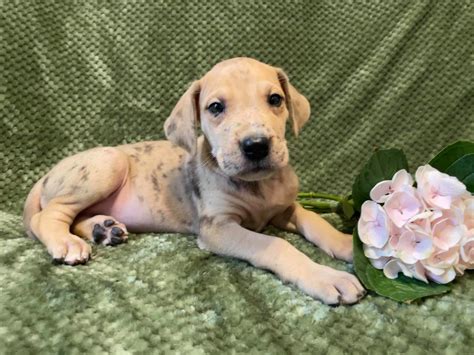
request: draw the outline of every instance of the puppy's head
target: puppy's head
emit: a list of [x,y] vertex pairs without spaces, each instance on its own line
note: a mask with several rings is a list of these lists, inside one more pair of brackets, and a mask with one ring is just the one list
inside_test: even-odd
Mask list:
[[286,75],[281,69],[270,66],[249,58],[235,58],[218,63],[201,79],[193,83],[181,98],[165,123],[165,132],[168,139],[193,154],[196,149],[197,134],[196,129],[198,122],[210,145],[212,154],[222,172],[230,177],[251,181],[267,178],[275,172],[288,164],[288,152],[285,136],[286,120],[291,116],[294,134],[297,135],[310,116],[310,106],[308,100],[303,96],[290,84]]

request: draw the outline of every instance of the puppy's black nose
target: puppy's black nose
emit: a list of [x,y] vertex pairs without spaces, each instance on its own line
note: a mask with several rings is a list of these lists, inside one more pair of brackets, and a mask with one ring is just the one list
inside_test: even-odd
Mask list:
[[260,136],[258,137],[248,137],[241,141],[241,149],[246,158],[252,161],[257,161],[261,160],[267,156],[269,152],[269,138]]

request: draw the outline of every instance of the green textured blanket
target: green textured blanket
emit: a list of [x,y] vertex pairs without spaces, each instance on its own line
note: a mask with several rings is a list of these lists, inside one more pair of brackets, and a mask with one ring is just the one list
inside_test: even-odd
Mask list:
[[[468,354],[474,347],[474,280],[471,273],[455,283],[452,293],[407,306],[370,294],[356,306],[331,308],[308,297],[294,287],[283,284],[273,275],[235,260],[215,256],[198,249],[193,236],[166,234],[133,236],[128,244],[114,248],[94,247],[94,260],[84,267],[54,266],[41,244],[26,238],[21,225],[22,202],[34,182],[62,157],[98,145],[114,145],[148,139],[163,139],[162,123],[188,84],[222,59],[237,56],[250,56],[285,69],[296,87],[310,99],[313,117],[297,140],[290,138],[291,159],[297,170],[302,189],[344,193],[350,191],[352,180],[375,146],[404,148],[413,168],[428,161],[440,148],[457,139],[474,140],[474,2],[469,0],[443,1],[245,1],[182,2],[174,1],[23,1],[5,0],[1,2],[0,137],[0,353],[238,353],[405,353],[410,354],[433,353]],[[318,262],[348,271],[352,266],[331,259],[298,236],[271,230],[267,231],[287,239]]]

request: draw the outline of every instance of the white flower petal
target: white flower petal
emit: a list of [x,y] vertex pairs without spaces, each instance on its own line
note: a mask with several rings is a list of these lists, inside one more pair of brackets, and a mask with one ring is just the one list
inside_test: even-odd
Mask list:
[[381,269],[383,269],[385,265],[390,259],[389,257],[380,257],[382,258],[374,259],[370,259],[371,264],[376,268],[380,270]]
[[453,267],[445,270],[445,272],[440,275],[439,275],[432,273],[428,270],[427,270],[426,274],[429,279],[437,283],[441,284],[445,284],[450,282],[455,279],[456,273]]
[[438,188],[439,188],[439,193],[444,196],[458,197],[462,195],[466,192],[466,186],[460,181],[456,177],[447,175],[448,174],[441,173],[442,178],[440,180]]
[[417,262],[412,270],[414,277],[419,280],[423,281],[426,283],[428,283],[428,281],[426,277],[426,271],[422,264],[419,262]]
[[374,259],[378,259],[381,257],[389,257],[394,255],[394,253],[392,249],[389,245],[390,244],[386,243],[383,248],[377,248],[366,245],[364,245],[364,253],[367,258]]
[[393,260],[388,261],[384,267],[383,270],[384,274],[387,278],[394,279],[398,277],[398,272],[403,272],[404,275],[408,277],[412,277],[413,276],[409,269],[399,260],[395,259],[391,259]]

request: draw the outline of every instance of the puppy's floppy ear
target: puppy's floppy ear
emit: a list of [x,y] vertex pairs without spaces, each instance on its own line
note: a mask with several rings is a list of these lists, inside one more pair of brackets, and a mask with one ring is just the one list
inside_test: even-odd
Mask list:
[[292,119],[293,131],[296,137],[305,123],[309,120],[310,114],[310,105],[308,100],[301,94],[296,90],[294,86],[290,84],[287,76],[282,69],[276,68],[279,81],[285,94],[285,99],[287,107],[289,111],[290,118]]
[[199,96],[201,87],[199,81],[195,81],[191,85],[179,100],[164,124],[165,134],[168,140],[188,151],[189,153],[194,154],[196,150],[197,134],[197,124],[200,120],[199,113]]

